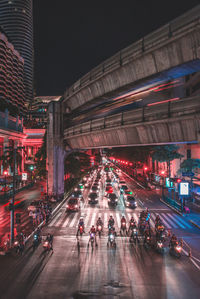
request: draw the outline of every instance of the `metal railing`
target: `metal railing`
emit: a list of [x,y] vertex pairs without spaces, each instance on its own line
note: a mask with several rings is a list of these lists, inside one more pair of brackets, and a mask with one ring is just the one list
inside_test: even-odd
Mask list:
[[0,128],[6,129],[19,132],[23,132],[23,129],[22,122],[19,118],[17,122],[17,118],[11,116],[6,114],[7,113],[1,112],[0,113]]
[[118,52],[110,58],[106,60],[86,74],[77,81],[69,88],[65,91],[65,97],[68,98],[76,93],[81,89],[104,75],[109,73],[128,63],[145,52],[152,51],[154,48],[159,47],[169,42],[169,41],[173,36],[173,39],[181,37],[186,31],[190,32],[195,29],[195,31],[200,22],[200,4],[188,12],[177,18],[172,21],[142,38],[129,46]]
[[176,101],[170,102],[166,102],[151,106],[145,106],[145,107],[127,111],[97,119],[93,120],[65,129],[64,134],[65,138],[72,136],[91,132],[99,130],[103,130],[108,129],[137,124],[144,122],[149,122],[158,120],[162,120],[176,117],[192,115],[196,115],[200,113],[200,96],[193,97],[180,99]]

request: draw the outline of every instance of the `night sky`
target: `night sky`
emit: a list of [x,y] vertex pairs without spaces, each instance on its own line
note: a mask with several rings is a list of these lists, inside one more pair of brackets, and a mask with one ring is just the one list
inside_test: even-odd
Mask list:
[[199,0],[190,0],[186,1],[176,0],[139,0],[125,1],[111,0],[101,1],[95,0],[91,1],[75,0],[33,0],[34,8],[34,31],[35,53],[35,83],[36,95],[62,95],[66,89],[82,76],[103,61],[122,49],[190,9],[199,4]]

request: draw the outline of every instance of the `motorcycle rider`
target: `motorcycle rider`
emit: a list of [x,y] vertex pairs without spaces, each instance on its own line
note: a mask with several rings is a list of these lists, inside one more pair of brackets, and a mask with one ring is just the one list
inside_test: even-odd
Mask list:
[[126,228],[126,220],[124,214],[121,219],[121,227],[120,231],[125,229],[126,233],[127,233]]
[[129,231],[137,227],[136,226],[136,225],[134,217],[132,216],[129,222]]
[[114,219],[111,214],[108,222],[108,226],[112,227],[113,225],[114,227]]
[[156,224],[160,222],[160,216],[158,214],[155,219],[155,225],[158,225]]
[[46,240],[47,241],[49,242],[50,246],[50,250],[54,251],[53,250],[53,235],[49,233],[48,234]]
[[80,230],[80,227],[84,228],[83,229],[84,234],[85,232],[84,221],[82,217],[81,217],[78,224],[77,237]]
[[144,233],[144,245],[147,241],[148,236],[150,239],[151,237],[151,235],[149,230],[147,228]]
[[[95,244],[97,244],[96,239],[96,230],[94,225],[93,224],[89,232],[90,236],[91,234],[95,234],[94,235]],[[91,235],[90,238],[91,240]],[[90,241],[90,240],[89,239],[89,241]]]
[[102,226],[103,229],[103,222],[100,216],[97,220],[96,225],[97,226]]
[[175,235],[174,233],[171,238],[169,246],[172,247],[174,247],[176,245],[178,241],[176,236]]

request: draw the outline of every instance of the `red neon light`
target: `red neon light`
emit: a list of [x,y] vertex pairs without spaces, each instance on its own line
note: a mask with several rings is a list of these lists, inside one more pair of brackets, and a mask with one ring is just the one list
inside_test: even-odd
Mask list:
[[8,175],[8,171],[4,171],[4,175]]
[[129,163],[130,166],[134,165],[132,164],[134,163]]
[[168,102],[179,100],[181,98],[172,98],[174,99],[164,100],[166,101],[161,101],[153,103],[148,104],[147,106],[151,106],[159,104],[162,104]]
[[146,167],[144,167],[145,172],[148,168]]

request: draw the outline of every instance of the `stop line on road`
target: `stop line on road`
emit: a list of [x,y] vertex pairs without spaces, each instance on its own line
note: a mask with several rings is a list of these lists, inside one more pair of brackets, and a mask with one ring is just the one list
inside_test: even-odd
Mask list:
[[[98,212],[97,208],[93,210],[89,210],[86,212],[88,213],[83,216],[85,227],[91,227],[91,226],[96,224],[98,217],[101,217],[103,221],[105,227],[109,226],[108,225],[108,220],[110,215],[112,215],[115,221],[115,227],[119,229],[120,229],[121,223],[121,213],[117,211],[107,212]],[[70,215],[66,215],[66,213],[58,213],[58,215],[50,222],[48,226],[50,227],[77,228],[80,215],[79,213],[75,213]],[[193,228],[192,226],[178,215],[169,213],[159,213],[159,215],[164,224],[167,229],[175,229],[179,228],[184,229],[189,229]],[[139,213],[137,212],[126,212],[125,215],[128,223],[132,215],[138,224],[139,217]],[[151,213],[150,221],[150,225],[154,228],[154,222],[157,214],[155,213]]]

